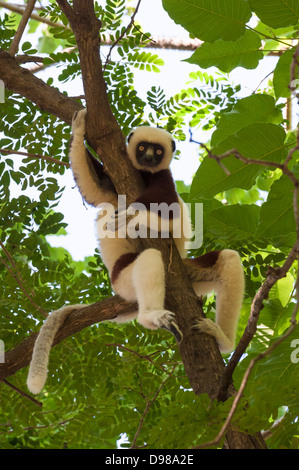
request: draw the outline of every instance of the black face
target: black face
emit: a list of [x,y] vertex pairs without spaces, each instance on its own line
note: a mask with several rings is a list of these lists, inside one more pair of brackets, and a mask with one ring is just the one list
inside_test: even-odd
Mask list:
[[159,165],[163,158],[164,154],[164,148],[159,144],[144,142],[139,142],[136,148],[136,159],[139,164],[145,167],[154,167]]

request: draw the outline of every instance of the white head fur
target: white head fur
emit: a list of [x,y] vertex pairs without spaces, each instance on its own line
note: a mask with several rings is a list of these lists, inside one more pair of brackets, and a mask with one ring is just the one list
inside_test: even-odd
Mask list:
[[[135,168],[144,171],[148,171],[152,173],[158,172],[164,169],[168,169],[174,153],[175,149],[175,143],[170,133],[163,129],[159,128],[155,128],[148,126],[140,126],[131,132],[128,139],[127,153],[132,163]],[[163,147],[164,151],[163,157],[161,161],[158,165],[152,166],[146,166],[141,164],[137,161],[136,154],[137,148],[139,143],[146,142],[152,144],[158,144]]]

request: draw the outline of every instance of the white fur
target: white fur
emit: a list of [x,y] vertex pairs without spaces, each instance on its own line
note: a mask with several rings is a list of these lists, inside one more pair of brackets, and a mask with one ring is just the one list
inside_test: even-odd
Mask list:
[[109,321],[113,322],[118,323],[120,324],[125,323],[132,321],[137,317],[138,313],[138,311],[134,311],[127,314],[123,314]]
[[123,239],[115,238],[107,238],[109,237],[99,240],[99,245],[101,253],[101,257],[103,262],[107,268],[111,277],[111,273],[115,263],[121,255],[128,253],[133,253],[137,252],[137,246],[135,241],[127,238]]

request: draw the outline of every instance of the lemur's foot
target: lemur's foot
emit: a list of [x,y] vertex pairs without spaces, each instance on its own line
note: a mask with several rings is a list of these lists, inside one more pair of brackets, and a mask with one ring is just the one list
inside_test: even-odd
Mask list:
[[178,343],[179,343],[182,341],[183,337],[183,335],[176,322],[174,321],[171,322],[167,325],[169,326],[163,326],[161,327],[172,333]]
[[230,352],[234,349],[234,345],[227,337],[222,330],[219,325],[218,325],[209,318],[199,318],[196,322],[192,327],[192,329],[196,329],[201,333],[207,334],[215,338],[218,344],[219,348],[222,353],[226,353]]
[[165,310],[150,310],[152,311],[147,311],[138,316],[139,323],[148,328],[151,329],[163,328],[171,332],[176,338],[177,342],[181,342],[183,337],[182,333],[179,328],[175,320],[175,313]]

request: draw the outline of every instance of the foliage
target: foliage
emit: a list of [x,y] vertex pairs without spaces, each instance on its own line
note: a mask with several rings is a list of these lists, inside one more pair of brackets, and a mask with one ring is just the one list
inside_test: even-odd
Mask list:
[[187,61],[198,65],[203,68],[208,68],[214,66],[225,72],[229,72],[235,68],[241,66],[248,69],[252,69],[256,68],[259,62],[263,57],[263,52],[259,50],[261,46],[261,40],[258,34],[253,31],[246,31],[241,37],[235,40],[231,41],[217,40],[217,49],[214,44],[206,42],[199,48],[193,54]]
[[[248,320],[252,299],[267,276],[268,266],[281,267],[296,239],[293,199],[293,182],[279,169],[265,163],[281,164],[296,143],[296,132],[286,125],[283,113],[286,100],[291,100],[290,70],[295,50],[294,41],[298,30],[299,8],[293,1],[224,0],[216,2],[197,0],[191,5],[184,0],[163,0],[163,5],[170,17],[204,42],[188,61],[204,69],[214,65],[221,70],[213,76],[195,67],[185,88],[168,99],[163,89],[149,85],[146,102],[139,97],[134,85],[134,69],[157,72],[164,65],[158,55],[144,50],[151,37],[138,26],[127,29],[127,5],[125,0],[108,0],[94,6],[102,22],[101,39],[109,37],[113,46],[103,65],[108,94],[112,109],[125,134],[134,126],[147,122],[163,126],[172,132],[178,140],[186,140],[187,127],[209,131],[211,152],[217,156],[236,148],[244,157],[260,161],[249,165],[231,155],[222,161],[229,174],[199,146],[200,165],[190,188],[183,186],[183,198],[194,204],[202,201],[204,208],[204,246],[196,253],[228,247],[240,251],[246,276],[246,294],[238,331],[239,340]],[[211,403],[207,396],[196,397],[190,389],[173,339],[165,331],[151,332],[134,323],[126,325],[101,324],[90,327],[54,348],[51,353],[49,377],[45,389],[38,398],[43,404],[43,409],[1,383],[0,440],[2,448],[115,448],[121,436],[125,435],[128,443],[155,448],[187,448],[214,439],[231,408],[231,399],[223,403]],[[8,91],[0,110],[1,149],[12,151],[10,156],[2,152],[0,164],[0,216],[1,338],[8,350],[40,327],[44,314],[67,303],[91,303],[111,295],[110,280],[98,254],[76,263],[65,249],[50,247],[46,237],[51,234],[64,234],[67,228],[62,214],[54,211],[63,193],[63,176],[67,170],[67,147],[70,135],[70,128],[23,97]],[[279,417],[280,422],[267,444],[273,448],[298,448],[298,361],[292,341],[298,338],[298,327],[290,337],[254,367],[234,418],[241,430],[253,432],[269,429]],[[75,46],[74,36],[56,2],[47,2],[41,15],[58,24],[38,30],[36,22],[31,21],[23,52],[45,54],[44,65],[55,64],[60,68],[59,83],[70,82],[81,73],[77,51],[61,52],[61,47]],[[286,276],[273,287],[261,313],[257,332],[234,374],[235,386],[239,386],[250,360],[269,347],[286,331],[295,304],[294,289],[298,270],[294,264]],[[282,51],[272,78],[266,89],[246,97],[239,97],[240,86],[233,87],[224,73],[238,66],[254,69],[270,50]],[[15,15],[2,14],[0,25],[1,48],[8,51],[17,23]],[[25,390],[26,368],[9,379],[15,387]],[[294,152],[288,168],[298,177],[298,152]],[[214,298],[209,298],[205,305],[206,315],[214,317]],[[38,31],[38,46],[31,44],[30,34]],[[25,149],[34,156],[21,157],[13,152]],[[256,27],[247,25],[255,12]]]

